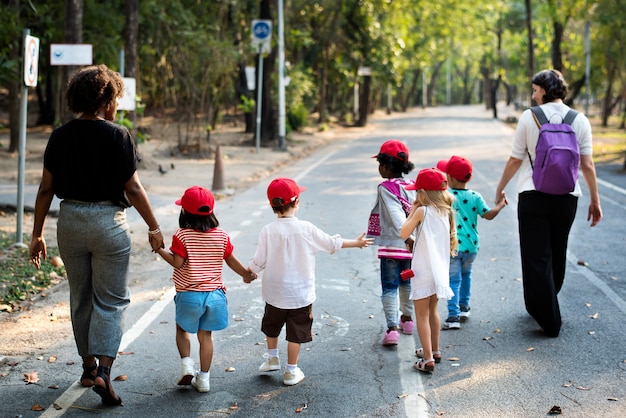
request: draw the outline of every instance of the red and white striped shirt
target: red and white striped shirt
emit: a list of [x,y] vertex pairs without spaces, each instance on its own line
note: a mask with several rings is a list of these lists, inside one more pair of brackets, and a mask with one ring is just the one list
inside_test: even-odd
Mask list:
[[174,268],[173,277],[175,287],[177,292],[192,291],[211,291],[222,288],[226,290],[222,278],[222,273],[224,260],[232,255],[234,248],[230,241],[229,235],[222,228],[214,228],[208,231],[204,232],[186,228],[179,228],[174,234],[170,250],[186,260],[180,268]]

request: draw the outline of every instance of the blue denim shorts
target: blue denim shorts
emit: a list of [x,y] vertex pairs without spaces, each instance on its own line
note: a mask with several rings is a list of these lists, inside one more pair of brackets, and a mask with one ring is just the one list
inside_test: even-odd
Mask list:
[[207,292],[177,292],[174,298],[176,309],[176,322],[181,328],[187,332],[196,334],[198,330],[211,331],[216,331],[225,329],[228,325],[228,309],[227,300],[223,289],[216,289],[218,290]]

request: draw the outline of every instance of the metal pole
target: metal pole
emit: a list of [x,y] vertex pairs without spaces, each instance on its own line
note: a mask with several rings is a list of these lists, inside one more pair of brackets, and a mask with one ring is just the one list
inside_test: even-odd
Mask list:
[[[18,175],[17,204],[16,242],[15,246],[26,246],[23,242],[23,225],[24,203],[25,154],[27,119],[28,87],[23,83],[21,88],[20,107],[19,124],[20,128],[19,132],[18,159]],[[30,35],[30,29],[24,29],[23,34],[24,44],[26,40],[26,37]],[[24,57],[23,64],[24,66],[26,61]]]
[[285,62],[284,39],[284,31],[283,0],[278,0],[278,91],[279,113],[278,117],[279,121],[278,145],[278,149],[282,150],[286,149],[285,138],[286,129],[285,122],[286,117],[285,104]]
[[260,153],[261,126],[262,89],[263,89],[262,83],[263,77],[263,66],[262,45],[263,44],[259,43],[259,58],[257,80],[257,107],[256,130],[255,140],[256,144],[256,154]]

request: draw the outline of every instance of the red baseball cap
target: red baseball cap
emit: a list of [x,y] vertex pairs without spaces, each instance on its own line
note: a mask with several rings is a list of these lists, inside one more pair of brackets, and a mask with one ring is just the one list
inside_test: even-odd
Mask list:
[[463,157],[459,156],[453,156],[448,160],[442,160],[437,163],[437,168],[446,173],[456,180],[464,182],[469,181],[472,175],[472,163],[467,159]]
[[175,202],[176,204],[181,206],[187,212],[196,215],[209,215],[213,213],[214,209],[214,197],[208,189],[198,186],[192,186],[185,191],[182,197]]
[[282,204],[279,206],[287,205],[294,201],[298,197],[300,193],[306,190],[306,188],[298,185],[295,181],[289,178],[277,178],[270,183],[267,190],[267,195],[271,206],[274,199],[281,199]]
[[[372,158],[377,158],[381,154],[386,154],[402,161],[409,161],[409,151],[406,145],[402,142],[398,140],[388,140],[382,144],[379,153],[373,156]],[[405,156],[400,155],[401,152],[405,154]]]
[[436,168],[428,168],[420,170],[418,174],[414,184],[410,184],[404,187],[407,190],[447,190],[447,182],[446,175],[440,170]]

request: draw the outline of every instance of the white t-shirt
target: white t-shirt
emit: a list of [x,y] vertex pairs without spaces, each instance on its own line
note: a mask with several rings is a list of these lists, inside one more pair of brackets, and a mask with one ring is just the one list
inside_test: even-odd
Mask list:
[[280,309],[295,309],[304,307],[313,303],[316,299],[315,286],[315,253],[322,251],[332,254],[342,248],[343,240],[339,235],[331,236],[307,221],[302,221],[295,217],[289,218],[279,218],[263,227],[260,232],[256,252],[247,266],[255,273],[264,270],[262,281],[262,297],[265,302]]
[[[532,177],[532,167],[529,160],[527,151],[529,150],[534,162],[535,160],[535,150],[538,139],[539,131],[531,110],[527,109],[522,114],[518,123],[511,153],[512,157],[522,160],[522,164],[518,173],[517,193],[535,189]],[[592,135],[591,126],[585,114],[579,113],[574,120],[572,124],[572,128],[576,134],[579,145],[579,149],[580,155],[592,155]],[[570,109],[566,104],[557,102],[551,102],[541,105],[541,108],[545,114],[546,118],[553,123],[560,123]],[[579,182],[577,180],[574,191],[570,193],[575,196],[580,196],[582,193]]]

